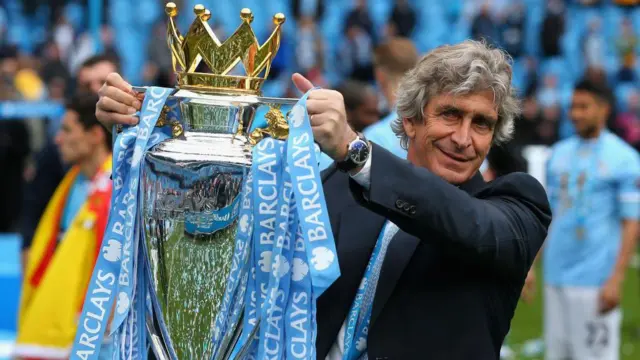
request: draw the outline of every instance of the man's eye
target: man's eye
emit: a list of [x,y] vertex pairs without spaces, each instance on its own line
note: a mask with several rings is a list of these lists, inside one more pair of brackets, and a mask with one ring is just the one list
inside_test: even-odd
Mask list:
[[457,118],[459,114],[458,111],[451,109],[447,110],[445,110],[440,114],[443,116],[449,118]]
[[476,127],[484,131],[489,130],[490,130],[493,128],[493,124],[491,122],[487,121],[478,121],[474,124],[476,124]]

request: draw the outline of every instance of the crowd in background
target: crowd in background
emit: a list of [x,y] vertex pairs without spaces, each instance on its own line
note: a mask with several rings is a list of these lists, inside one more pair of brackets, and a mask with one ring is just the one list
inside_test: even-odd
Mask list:
[[[518,153],[524,145],[551,145],[575,133],[568,114],[574,84],[583,77],[606,84],[613,90],[611,101],[615,106],[609,117],[608,128],[640,151],[640,64],[636,59],[640,52],[640,8],[635,0],[355,0],[293,0],[201,1],[181,0],[176,2],[180,10],[179,25],[184,34],[193,18],[192,6],[200,2],[212,10],[211,27],[222,42],[232,34],[239,22],[240,7],[250,7],[255,15],[254,28],[261,44],[272,31],[271,15],[283,11],[287,18],[279,51],[264,89],[265,96],[297,97],[289,79],[292,72],[301,72],[318,85],[334,88],[343,93],[351,125],[361,132],[394,112],[393,105],[376,75],[377,48],[392,38],[408,38],[420,54],[442,44],[458,42],[467,38],[482,39],[506,50],[513,58],[513,80],[523,101],[523,113],[516,123],[515,139],[506,147],[490,153],[489,159],[497,173],[527,169]],[[0,111],[4,102],[24,101],[62,103],[76,92],[85,90],[96,92],[110,71],[120,70],[127,81],[137,85],[171,86],[175,83],[170,54],[166,44],[164,0],[103,0],[97,12],[91,0],[0,0]],[[0,233],[19,232],[28,240],[48,198],[40,200],[45,203],[34,207],[37,197],[47,192],[46,186],[33,185],[39,175],[50,178],[49,195],[67,170],[54,160],[43,161],[51,166],[39,169],[43,157],[57,156],[54,135],[59,130],[60,117],[49,114],[41,116],[14,116],[0,121]]]
[[[616,110],[611,116],[610,127],[636,148],[640,148],[639,101],[637,86],[640,70],[636,57],[639,52],[640,10],[630,0],[492,0],[432,0],[425,6],[418,0],[343,1],[329,0],[276,0],[267,2],[251,0],[236,4],[232,1],[205,5],[215,8],[210,24],[221,41],[234,32],[239,22],[239,7],[250,7],[255,15],[253,26],[260,41],[264,41],[273,28],[269,18],[279,10],[287,15],[282,42],[263,93],[270,96],[295,96],[289,80],[290,73],[299,71],[320,86],[340,87],[346,95],[350,106],[361,110],[363,123],[354,125],[359,130],[392,110],[378,90],[374,78],[373,49],[389,37],[400,36],[412,39],[420,53],[444,43],[454,43],[467,38],[484,39],[507,50],[514,57],[514,83],[523,97],[524,113],[517,125],[516,144],[552,144],[574,132],[566,115],[573,84],[584,75],[607,82],[615,91]],[[90,11],[92,0],[25,1],[3,0],[0,7],[0,70],[2,74],[0,100],[47,100],[61,102],[74,91],[73,81],[82,62],[95,54],[103,54],[119,59],[125,79],[134,84],[171,86],[174,82],[170,55],[166,45],[164,5],[160,0],[127,1],[113,0],[102,2],[102,11]],[[4,177],[5,189],[18,189],[22,178],[33,172],[30,160],[53,136],[57,119],[3,122],[3,133],[11,134],[11,146],[4,144],[7,164],[2,167],[13,175]],[[184,33],[193,19],[191,10],[198,1],[178,0],[180,27]],[[18,191],[11,191],[9,204],[18,204]],[[89,19],[98,16],[98,30],[89,28]],[[1,230],[8,230],[9,224],[2,224]]]

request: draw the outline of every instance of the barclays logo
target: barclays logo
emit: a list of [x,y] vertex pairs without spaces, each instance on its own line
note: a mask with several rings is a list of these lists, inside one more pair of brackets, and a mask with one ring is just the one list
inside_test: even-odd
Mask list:
[[305,118],[306,108],[300,104],[296,104],[292,109],[290,112],[291,122],[292,126],[298,128],[296,127],[300,127],[303,123]]

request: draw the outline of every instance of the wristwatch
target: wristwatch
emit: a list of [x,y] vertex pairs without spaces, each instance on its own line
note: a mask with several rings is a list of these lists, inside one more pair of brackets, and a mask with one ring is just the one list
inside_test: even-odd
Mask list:
[[342,171],[347,172],[365,164],[370,154],[371,150],[369,143],[362,133],[357,133],[357,137],[352,141],[348,144],[347,155],[343,161],[337,162],[337,168]]

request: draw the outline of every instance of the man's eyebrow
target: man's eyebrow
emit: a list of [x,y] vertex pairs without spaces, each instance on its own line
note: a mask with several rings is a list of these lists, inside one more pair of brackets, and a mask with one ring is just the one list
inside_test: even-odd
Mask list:
[[[465,111],[452,104],[446,103],[444,104],[437,105],[436,110],[439,113],[447,111],[454,111],[460,113],[465,113]],[[497,117],[490,115],[482,113],[478,113],[474,115],[474,119],[484,121],[495,124],[498,120]]]
[[453,111],[459,112],[461,113],[464,111],[463,110],[451,104],[444,103],[446,104],[441,104],[436,107],[436,112]]
[[475,115],[474,118],[476,120],[484,121],[492,124],[496,124],[498,120],[497,117],[490,115],[479,113]]

